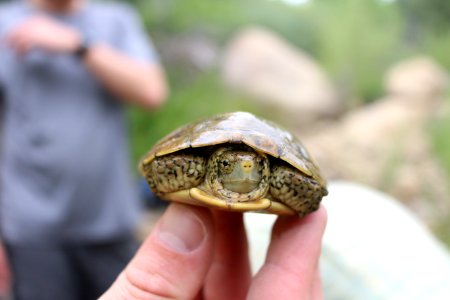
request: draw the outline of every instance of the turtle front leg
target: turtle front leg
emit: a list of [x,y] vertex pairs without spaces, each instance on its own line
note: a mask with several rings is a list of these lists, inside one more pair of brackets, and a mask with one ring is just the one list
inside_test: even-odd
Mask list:
[[326,195],[327,191],[316,181],[312,178],[305,175],[296,169],[283,165],[275,165],[272,169],[270,180],[269,192],[274,199],[282,203],[297,212],[298,215],[303,216],[318,209],[322,197]]
[[203,182],[206,172],[206,161],[204,157],[192,154],[184,154],[182,155],[173,154],[155,158],[151,163],[143,166],[143,170],[148,184],[155,194],[160,195],[183,190],[187,190],[198,185]]

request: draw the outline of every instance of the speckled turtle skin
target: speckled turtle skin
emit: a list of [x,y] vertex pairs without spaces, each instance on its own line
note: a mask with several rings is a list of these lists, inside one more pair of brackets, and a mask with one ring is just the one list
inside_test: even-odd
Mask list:
[[[182,126],[159,141],[141,160],[139,168],[152,190],[161,198],[167,200],[222,209],[232,211],[252,211],[285,215],[297,215],[302,216],[318,209],[322,197],[327,195],[326,182],[305,148],[292,134],[273,123],[246,112],[232,112],[218,115]],[[238,162],[241,152],[245,159],[255,162],[255,173],[258,180],[254,189],[250,191],[239,192],[228,190],[222,182],[222,177],[226,170],[220,160],[224,152],[231,153],[238,150]]]

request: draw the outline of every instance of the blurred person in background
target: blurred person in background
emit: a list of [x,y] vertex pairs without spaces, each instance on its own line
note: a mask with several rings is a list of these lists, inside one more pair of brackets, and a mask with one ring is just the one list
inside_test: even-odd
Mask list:
[[[10,274],[5,252],[5,251],[0,238],[0,300],[4,300],[8,297],[10,289]],[[3,106],[4,104],[3,91],[0,85],[0,137],[2,136]],[[0,139],[0,151],[2,144]],[[0,163],[1,166],[1,160]],[[0,153],[1,155],[1,150]]]
[[[8,299],[10,290],[10,273],[8,265],[4,248],[0,238],[0,300]],[[2,139],[1,141],[2,132],[4,105],[4,92],[2,87],[0,84],[0,156],[1,154]],[[0,3],[7,1],[0,0]],[[1,165],[1,159],[0,161],[0,167]]]
[[81,0],[28,0],[12,2],[0,5],[0,85],[4,91],[5,115],[1,139],[0,188],[0,241],[6,251],[7,261],[0,265],[9,264],[13,279],[13,296],[15,300],[30,299],[96,299],[114,280],[135,252],[136,244],[133,234],[139,211],[136,188],[131,176],[123,106],[130,103],[149,109],[155,109],[165,101],[167,90],[164,73],[158,62],[157,56],[133,9],[123,4],[89,2]]

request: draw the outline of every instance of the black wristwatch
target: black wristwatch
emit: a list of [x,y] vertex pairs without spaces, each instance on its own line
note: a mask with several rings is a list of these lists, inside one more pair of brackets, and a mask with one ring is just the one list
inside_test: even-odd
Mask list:
[[90,47],[89,43],[86,38],[83,38],[83,39],[78,47],[77,47],[73,53],[75,57],[79,58],[77,59],[82,59],[86,56],[89,51]]

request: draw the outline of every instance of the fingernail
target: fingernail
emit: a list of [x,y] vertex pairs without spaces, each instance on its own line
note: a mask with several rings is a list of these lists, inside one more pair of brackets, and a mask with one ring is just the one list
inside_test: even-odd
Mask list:
[[173,250],[178,252],[187,253],[193,251],[199,247],[205,238],[206,232],[205,226],[201,220],[191,209],[186,206],[177,204],[173,204],[168,209],[163,218],[159,227],[158,238],[164,245]]

